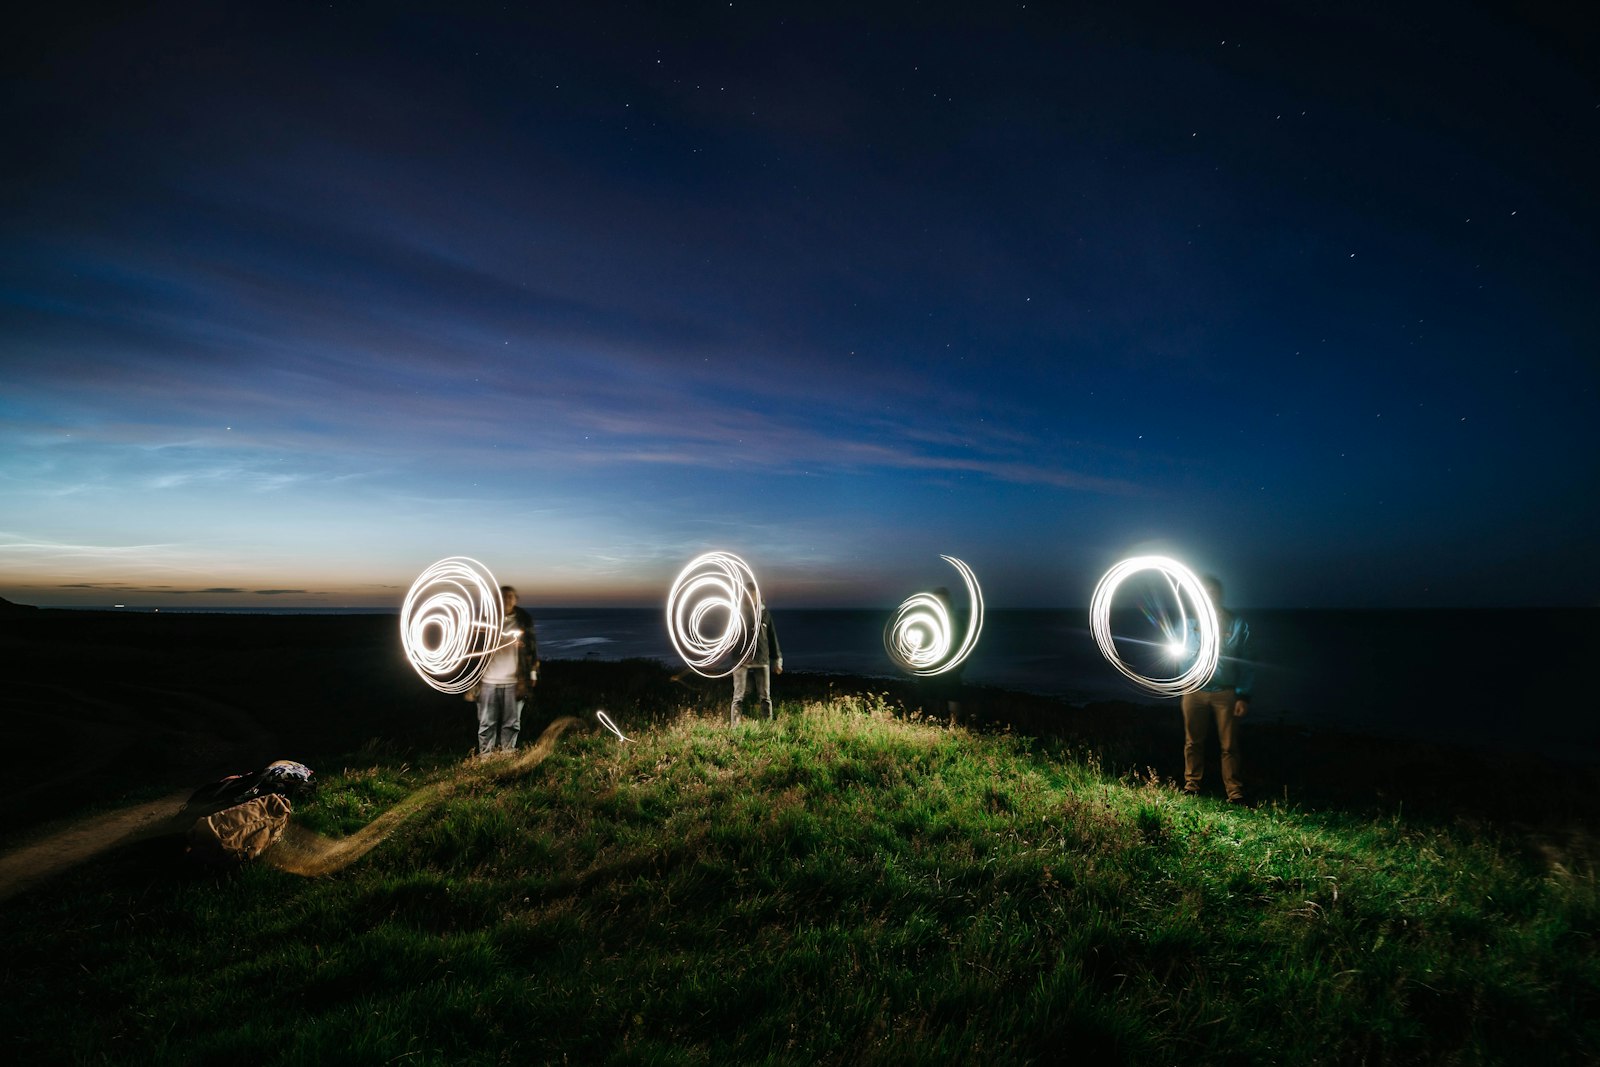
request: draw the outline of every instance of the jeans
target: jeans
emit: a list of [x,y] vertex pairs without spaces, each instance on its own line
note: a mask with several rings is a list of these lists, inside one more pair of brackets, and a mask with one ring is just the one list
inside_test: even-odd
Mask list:
[[754,678],[756,698],[768,721],[774,717],[770,688],[770,666],[763,664],[761,665],[737,668],[733,673],[733,696],[730,714],[730,724],[736,725],[739,721],[742,709],[746,699],[750,680]]
[[516,749],[520,728],[521,705],[517,699],[515,683],[499,684],[482,683],[479,690],[478,709],[479,716],[478,749],[480,755],[486,755],[498,749],[511,750]]

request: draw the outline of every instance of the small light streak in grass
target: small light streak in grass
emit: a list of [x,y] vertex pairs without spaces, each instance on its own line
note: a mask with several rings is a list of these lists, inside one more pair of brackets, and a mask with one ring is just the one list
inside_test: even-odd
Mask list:
[[631,739],[626,737],[610,717],[604,710],[597,710],[596,716],[600,724],[617,736],[620,741],[629,743],[633,743]]

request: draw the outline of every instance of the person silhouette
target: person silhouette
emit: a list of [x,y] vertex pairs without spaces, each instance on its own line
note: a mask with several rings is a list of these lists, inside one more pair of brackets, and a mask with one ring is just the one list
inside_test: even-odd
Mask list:
[[733,693],[730,711],[730,726],[739,723],[752,681],[754,682],[755,696],[767,720],[775,718],[771,695],[771,673],[783,674],[782,655],[770,613],[753,582],[747,582],[745,589],[755,608],[757,637],[749,657],[733,671]]
[[[1210,574],[1200,580],[1216,611],[1220,633],[1220,654],[1216,670],[1200,689],[1183,694],[1181,703],[1185,736],[1184,755],[1184,794],[1198,796],[1203,776],[1207,738],[1213,727],[1217,736],[1223,782],[1229,803],[1247,802],[1241,772],[1238,721],[1248,713],[1254,682],[1254,668],[1244,656],[1250,630],[1244,620],[1223,606],[1223,583]],[[1198,653],[1200,643],[1199,620],[1187,620],[1185,646],[1191,658]]]
[[501,585],[503,623],[499,650],[490,658],[476,691],[479,722],[478,756],[487,756],[497,751],[511,751],[517,747],[522,713],[537,681],[539,663],[533,619],[527,611],[517,606],[517,592],[511,585]]

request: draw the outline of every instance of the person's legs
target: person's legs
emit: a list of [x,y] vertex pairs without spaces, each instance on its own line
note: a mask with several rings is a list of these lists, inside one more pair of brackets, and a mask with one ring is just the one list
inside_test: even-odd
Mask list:
[[501,750],[510,751],[516,749],[520,732],[520,720],[523,703],[516,698],[516,684],[503,686],[503,705],[499,722],[498,746]]
[[1198,792],[1203,775],[1205,738],[1213,717],[1206,693],[1191,692],[1183,694],[1181,701],[1185,738],[1184,752],[1186,792]]
[[497,741],[498,727],[498,710],[495,705],[495,691],[498,687],[486,684],[480,684],[478,694],[478,716],[479,720],[478,739],[478,752],[480,756],[487,755],[494,750]]
[[771,698],[771,688],[770,667],[766,665],[750,668],[750,674],[755,682],[756,698],[758,705],[762,710],[766,719],[770,722],[774,717],[774,713]]
[[730,712],[730,725],[738,725],[747,689],[747,668],[742,666],[735,669],[733,673],[733,694]]
[[1236,697],[1230,690],[1215,694],[1206,694],[1214,697],[1212,704],[1219,745],[1222,776],[1227,795],[1229,800],[1243,800],[1244,790],[1240,772],[1242,763],[1237,742],[1236,725],[1238,721],[1232,712]]

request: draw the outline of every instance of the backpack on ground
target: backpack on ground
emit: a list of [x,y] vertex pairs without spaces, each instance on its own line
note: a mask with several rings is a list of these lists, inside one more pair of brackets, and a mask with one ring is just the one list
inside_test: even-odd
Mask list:
[[296,801],[306,800],[316,792],[317,786],[314,774],[309,767],[293,761],[279,760],[260,770],[230,776],[201,787],[192,794],[185,805],[185,809],[206,809],[215,810],[268,794],[279,794]]
[[236,864],[256,858],[279,837],[288,824],[292,808],[289,801],[284,795],[274,793],[253,798],[197,820],[188,833],[189,853],[198,860],[209,863]]

